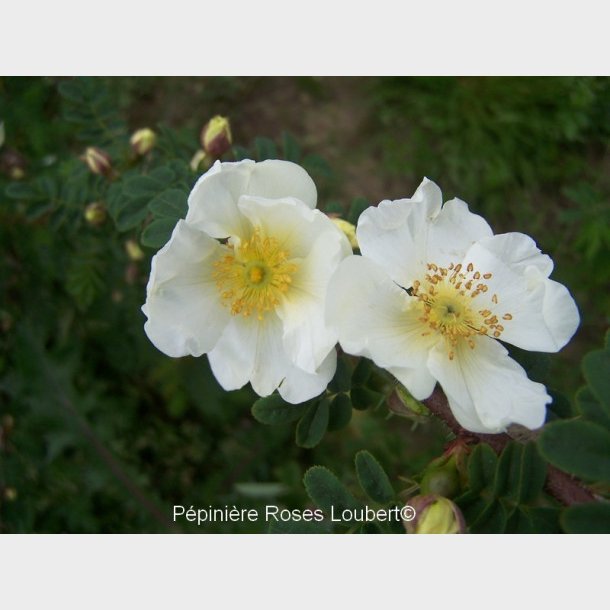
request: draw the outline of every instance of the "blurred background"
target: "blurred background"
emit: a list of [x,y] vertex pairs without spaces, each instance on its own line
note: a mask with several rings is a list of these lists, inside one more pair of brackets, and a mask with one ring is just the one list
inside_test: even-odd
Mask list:
[[[321,209],[345,214],[384,199],[409,197],[425,175],[440,184],[445,200],[458,196],[488,220],[495,232],[518,231],[530,234],[555,263],[554,279],[568,286],[580,307],[582,324],[573,341],[538,374],[550,387],[570,398],[582,383],[579,365],[584,353],[601,346],[608,321],[610,298],[610,79],[567,77],[539,78],[153,78],[0,78],[0,199],[0,532],[258,532],[266,530],[264,522],[175,527],[171,522],[173,505],[259,507],[271,503],[298,509],[309,505],[302,483],[303,472],[314,463],[330,467],[349,485],[355,452],[365,448],[377,455],[396,487],[441,452],[448,433],[436,420],[399,418],[386,407],[357,411],[344,429],[330,432],[314,450],[295,446],[293,425],[262,426],[249,413],[255,397],[249,389],[223,393],[210,373],[206,358],[173,360],[156,351],[143,332],[144,317],[141,311],[153,248],[140,243],[147,210],[115,213],[104,177],[93,175],[80,158],[86,146],[102,146],[126,175],[145,171],[146,163],[169,164],[188,190],[200,172],[188,169],[204,124],[217,113],[230,118],[234,147],[222,159],[279,157],[299,159],[317,182]],[[146,126],[159,134],[158,146],[147,161],[129,154],[129,134]],[[102,215],[85,217],[91,203],[101,204]]]

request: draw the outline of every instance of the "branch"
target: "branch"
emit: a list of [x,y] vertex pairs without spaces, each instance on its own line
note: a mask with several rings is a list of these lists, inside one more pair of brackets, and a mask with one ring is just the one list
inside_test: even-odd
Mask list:
[[[433,414],[442,419],[457,437],[466,439],[471,438],[489,445],[498,455],[511,440],[526,441],[535,439],[537,435],[535,431],[531,431],[518,426],[512,426],[509,430],[510,434],[486,434],[474,433],[466,430],[458,423],[450,409],[447,399],[441,388],[437,385],[430,397],[421,401]],[[565,506],[595,501],[595,496],[577,479],[549,464],[545,486],[548,492]],[[400,400],[394,391],[390,398]]]

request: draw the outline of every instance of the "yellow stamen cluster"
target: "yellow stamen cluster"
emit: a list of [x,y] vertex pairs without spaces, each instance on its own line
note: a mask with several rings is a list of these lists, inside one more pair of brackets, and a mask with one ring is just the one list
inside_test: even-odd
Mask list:
[[260,229],[255,229],[250,238],[236,247],[228,244],[229,253],[214,263],[213,277],[216,282],[223,305],[230,306],[232,316],[241,314],[247,317],[255,313],[261,321],[265,313],[274,310],[279,303],[281,295],[287,291],[292,281],[292,277],[297,269],[297,265],[288,261],[289,253],[281,247],[277,239],[263,236]]
[[[430,262],[427,266],[428,271],[423,281],[415,281],[408,293],[422,303],[422,316],[419,320],[430,328],[421,334],[426,336],[436,332],[441,333],[447,342],[450,360],[454,359],[454,350],[460,340],[465,340],[472,350],[475,346],[473,335],[490,335],[498,339],[505,328],[499,322],[497,315],[489,309],[475,309],[473,299],[478,296],[488,292],[489,288],[485,280],[491,279],[492,273],[480,273],[471,262],[465,266],[451,263],[447,269]],[[498,304],[498,296],[493,293],[491,300],[493,304]],[[512,320],[512,314],[507,313],[502,316],[503,320]]]

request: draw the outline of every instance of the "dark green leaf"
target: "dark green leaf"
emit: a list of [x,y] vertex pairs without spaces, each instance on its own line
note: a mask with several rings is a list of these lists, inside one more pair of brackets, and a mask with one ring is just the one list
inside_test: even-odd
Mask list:
[[25,201],[37,198],[41,195],[33,186],[28,183],[20,182],[11,182],[5,189],[5,193],[8,198]]
[[352,406],[350,398],[345,394],[338,394],[332,401],[330,406],[328,428],[329,431],[335,431],[344,428],[350,422],[352,415]]
[[353,407],[358,410],[365,410],[369,408],[376,408],[384,401],[384,395],[378,392],[376,392],[364,387],[355,387],[351,390],[350,395]]
[[382,467],[370,452],[364,450],[357,453],[355,457],[355,463],[358,480],[363,490],[372,500],[381,504],[386,504],[394,499],[395,494],[389,479]]
[[586,380],[593,394],[610,415],[610,350],[596,350],[585,355],[582,362],[583,372]]
[[337,393],[350,391],[352,371],[350,364],[345,356],[339,356],[337,360],[337,369],[335,374],[328,387],[329,391]]
[[487,507],[473,523],[469,524],[471,533],[504,533],[507,525],[508,515],[504,506],[500,501],[496,500],[487,506]]
[[518,504],[526,504],[536,499],[541,492],[546,478],[546,463],[540,458],[535,443],[522,444],[511,441],[505,448],[498,461],[494,486],[494,495],[498,497],[503,496]]
[[474,491],[479,491],[491,485],[494,480],[498,460],[496,455],[489,445],[482,443],[475,447],[469,459],[468,466],[469,488]]
[[353,372],[352,377],[352,385],[361,385],[365,383],[369,378],[372,372],[372,365],[371,361],[366,358],[360,358]]
[[284,159],[290,161],[297,163],[300,161],[301,156],[301,152],[300,147],[297,141],[291,134],[287,132],[282,132],[282,144],[284,155]]
[[275,143],[270,139],[261,137],[257,137],[254,142],[257,159],[261,161],[269,159],[277,159],[277,149]]
[[550,462],[559,468],[571,474],[592,480],[610,482],[610,432],[598,425],[591,422],[579,420],[555,421],[545,427],[538,441],[539,448],[543,456]]
[[347,220],[353,224],[356,225],[360,216],[364,210],[370,206],[369,202],[364,198],[360,197],[356,197],[352,202],[348,214]]
[[248,159],[252,156],[249,151],[245,147],[239,146],[234,146],[232,150],[235,161],[240,161],[244,159]]
[[575,400],[579,411],[585,418],[606,428],[606,429],[610,429],[610,416],[595,397],[589,387],[583,387],[576,393]]
[[301,417],[308,407],[310,403],[303,403],[296,405],[285,402],[279,394],[273,394],[267,397],[261,398],[254,403],[251,410],[253,417],[262,424],[273,425],[288,423],[295,421]]
[[306,448],[312,448],[318,444],[322,439],[328,427],[329,415],[329,400],[325,398],[317,402],[314,402],[303,416],[299,422],[296,429],[296,445]]
[[321,157],[317,155],[308,155],[302,159],[301,164],[307,171],[318,176],[324,177],[328,178],[332,176],[332,172],[327,162]]
[[358,508],[359,504],[352,495],[332,472],[323,466],[313,466],[306,472],[303,480],[307,493],[313,502],[328,515],[332,514],[330,510],[334,508],[335,514],[339,514],[344,510],[352,510]]
[[139,225],[145,219],[148,214],[146,203],[147,203],[147,198],[130,199],[117,213],[115,217],[115,222],[118,230],[121,232],[129,230]]
[[160,248],[167,243],[176,224],[176,220],[169,218],[162,218],[153,221],[145,228],[141,236],[141,243],[145,246],[153,248]]
[[185,217],[187,209],[187,202],[188,194],[184,191],[177,189],[167,189],[152,199],[148,205],[150,211],[155,215],[176,219]]
[[610,503],[606,502],[595,502],[572,506],[566,509],[562,514],[560,520],[563,529],[568,533],[597,534],[610,534]]

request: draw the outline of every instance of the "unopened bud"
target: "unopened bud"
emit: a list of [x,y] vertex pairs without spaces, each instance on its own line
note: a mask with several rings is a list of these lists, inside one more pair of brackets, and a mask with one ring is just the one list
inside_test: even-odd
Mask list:
[[96,147],[88,147],[85,151],[84,155],[80,158],[85,161],[91,172],[97,175],[109,176],[112,172],[112,165],[110,156],[102,150]]
[[130,139],[130,143],[133,150],[136,154],[141,156],[145,155],[153,149],[156,143],[157,137],[154,131],[149,128],[142,128],[133,133]]
[[193,172],[197,172],[201,170],[208,170],[212,163],[212,159],[204,150],[200,149],[194,155],[190,162],[190,167]]
[[137,262],[143,259],[145,255],[138,243],[135,240],[131,239],[125,242],[125,249],[128,256],[131,261]]
[[343,232],[348,239],[348,240],[353,250],[360,248],[356,236],[356,227],[351,223],[343,219],[336,217],[331,218],[332,222]]
[[20,180],[24,178],[26,174],[26,166],[27,164],[25,158],[20,153],[13,149],[7,148],[0,153],[0,170],[6,175],[13,180]]
[[231,148],[232,141],[232,137],[230,125],[228,118],[216,115],[203,127],[200,138],[203,150],[209,155],[214,158],[219,158]]
[[4,122],[2,121],[0,121],[0,149],[3,145],[5,140],[5,133]]
[[14,488],[10,487],[6,487],[4,491],[4,496],[6,500],[11,502],[16,500],[17,498],[17,492]]
[[423,494],[435,494],[448,497],[452,497],[458,494],[460,490],[460,480],[458,472],[453,462],[440,467],[427,468],[423,476],[420,487]]
[[85,209],[84,214],[86,221],[93,226],[98,226],[102,225],[105,221],[107,216],[106,209],[103,203],[95,202],[87,205]]
[[454,534],[465,533],[466,528],[464,519],[462,514],[458,507],[450,500],[441,496],[429,495],[417,496],[409,500],[409,505],[415,510],[416,516],[412,521],[405,521],[404,525],[408,533],[413,534]]

